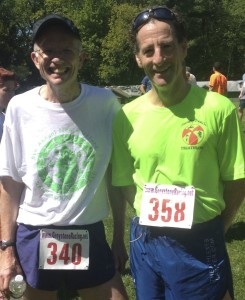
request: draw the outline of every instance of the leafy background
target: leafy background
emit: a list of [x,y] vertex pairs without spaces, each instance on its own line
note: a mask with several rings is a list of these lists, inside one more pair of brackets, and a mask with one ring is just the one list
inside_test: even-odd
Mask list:
[[136,65],[129,42],[128,33],[132,19],[143,8],[153,5],[166,5],[170,8],[179,9],[186,19],[189,35],[189,45],[187,61],[198,81],[207,81],[212,72],[212,66],[215,61],[222,61],[224,68],[223,72],[227,75],[228,80],[239,80],[244,70],[243,65],[245,61],[245,9],[244,0],[184,0],[150,1],[88,0],[0,0],[0,65],[16,72],[21,84],[21,91],[39,84],[41,79],[30,58],[31,46],[31,32],[34,21],[43,16],[50,13],[57,13],[71,18],[80,30],[82,37],[84,50],[87,54],[87,60],[78,77],[81,81],[97,85],[134,85],[140,83],[143,73]]

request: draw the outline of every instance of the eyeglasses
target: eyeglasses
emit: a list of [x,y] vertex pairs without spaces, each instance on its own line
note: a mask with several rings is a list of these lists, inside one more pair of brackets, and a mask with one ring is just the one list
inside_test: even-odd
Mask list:
[[157,8],[152,8],[144,11],[142,12],[134,19],[132,28],[135,32],[144,24],[151,18],[153,18],[159,20],[176,20],[176,16],[175,15],[172,11],[165,7],[155,7]]
[[79,49],[65,49],[61,50],[47,49],[44,50],[38,49],[34,51],[37,53],[44,59],[56,57],[61,57],[65,59],[70,59],[72,58],[80,52]]

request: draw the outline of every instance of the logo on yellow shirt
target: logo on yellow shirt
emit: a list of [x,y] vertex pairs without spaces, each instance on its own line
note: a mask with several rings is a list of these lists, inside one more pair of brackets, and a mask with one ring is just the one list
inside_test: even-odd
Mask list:
[[185,128],[182,133],[182,138],[184,142],[188,145],[192,145],[191,146],[200,144],[202,141],[204,137],[204,130],[202,126],[200,124],[196,123],[192,123],[192,124]]

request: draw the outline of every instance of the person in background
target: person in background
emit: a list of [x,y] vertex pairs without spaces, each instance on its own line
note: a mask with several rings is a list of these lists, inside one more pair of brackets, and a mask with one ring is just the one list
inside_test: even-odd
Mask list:
[[[80,297],[85,300],[102,299],[124,300],[128,298],[119,271],[123,270],[127,257],[123,237],[123,226],[114,218],[114,239],[113,244],[114,256],[106,240],[103,219],[107,217],[109,212],[108,197],[110,190],[108,166],[112,147],[112,122],[115,114],[121,107],[114,94],[109,90],[79,83],[77,78],[78,72],[83,64],[85,56],[82,50],[79,32],[71,20],[61,16],[51,14],[37,21],[33,27],[33,50],[30,57],[46,83],[13,98],[8,106],[0,151],[0,175],[2,180],[1,193],[1,217],[2,235],[0,265],[0,291],[7,292],[10,279],[16,274],[23,273],[28,285],[25,295],[25,300],[57,300],[57,290],[64,286],[69,290],[78,290]],[[113,217],[117,213],[112,202]]]
[[13,97],[18,86],[16,79],[15,73],[6,69],[2,67],[0,67],[0,141],[1,141],[3,129],[3,124],[4,122],[6,109],[9,102],[12,97]]
[[244,74],[243,72],[242,79],[244,83],[245,81],[245,62],[243,65],[244,69]]
[[215,92],[216,92],[222,95],[226,95],[227,93],[227,78],[221,72],[221,67],[222,67],[220,62],[215,62],[213,66],[213,71],[214,73],[210,76],[209,85],[209,90]]
[[143,79],[139,88],[142,94],[144,94],[151,90],[152,87],[151,82],[148,77],[149,76],[145,76]]
[[187,79],[190,84],[197,85],[196,79],[195,75],[191,73],[191,68],[187,66],[186,67],[186,75]]
[[243,111],[245,107],[245,81],[243,81],[242,84],[240,93],[238,97],[240,101],[239,103],[238,112],[239,119],[242,120],[243,116]]
[[112,183],[118,191],[116,199],[121,206],[122,218],[126,199],[134,207],[136,216],[131,219],[130,240],[130,265],[136,289],[137,300],[162,299],[200,300],[213,299],[234,299],[232,283],[232,276],[224,236],[231,224],[245,196],[245,142],[235,106],[228,98],[188,83],[183,73],[183,68],[187,54],[187,36],[185,23],[180,14],[162,6],[154,6],[140,12],[132,22],[131,37],[137,63],[153,83],[151,91],[125,105],[116,115],[113,126]]

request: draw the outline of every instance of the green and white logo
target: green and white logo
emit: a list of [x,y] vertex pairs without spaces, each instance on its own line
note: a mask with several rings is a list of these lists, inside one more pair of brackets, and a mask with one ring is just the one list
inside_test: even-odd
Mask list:
[[95,151],[89,142],[81,136],[68,134],[62,134],[53,138],[43,146],[38,156],[37,164],[38,174],[42,182],[55,193],[63,195],[74,192],[84,187],[87,183],[90,177],[94,165],[95,157]]

